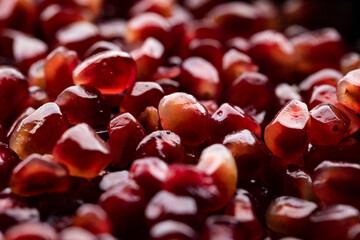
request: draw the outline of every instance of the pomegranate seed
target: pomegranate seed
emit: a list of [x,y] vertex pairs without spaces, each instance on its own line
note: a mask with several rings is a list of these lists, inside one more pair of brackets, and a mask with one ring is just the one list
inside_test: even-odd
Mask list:
[[12,56],[16,64],[25,72],[29,69],[31,65],[37,61],[46,57],[48,50],[48,46],[41,40],[31,36],[24,34],[20,32],[9,32],[4,30],[1,35],[8,37],[12,40],[12,46],[9,46],[12,52]]
[[27,90],[28,85],[26,80],[24,76],[20,72],[14,68],[2,66],[0,69],[0,110],[1,112],[0,121],[4,123],[5,125],[9,124],[13,117],[21,111],[19,108],[25,100],[26,96],[28,93],[28,88]]
[[163,190],[158,192],[150,201],[147,206],[145,210],[145,217],[148,223],[148,225],[152,226],[157,223],[166,220],[175,220],[181,222],[186,223],[192,226],[196,225],[199,218],[198,213],[199,215],[198,208],[196,202],[193,198],[186,196],[178,196],[171,193]]
[[121,104],[120,108],[122,112],[130,112],[133,116],[138,117],[140,113],[144,111],[146,107],[150,106],[157,107],[160,101],[164,96],[164,91],[158,83],[152,82],[135,82],[133,86],[127,91],[125,96]]
[[324,68],[328,68],[339,69],[339,60],[344,52],[343,41],[338,31],[332,28],[325,28],[314,31],[302,33],[292,38],[291,40],[295,47],[295,51],[297,55],[300,59],[297,64],[297,68],[300,72],[307,73],[312,73],[320,70]]
[[313,190],[312,182],[313,182],[311,177],[308,171],[299,167],[295,165],[288,165],[285,170],[283,177],[283,194],[288,196],[292,196],[306,200],[312,201],[315,200],[315,196]]
[[129,172],[126,170],[122,170],[124,171],[118,171],[109,173],[102,177],[101,181],[99,182],[99,186],[100,190],[104,191],[104,192],[115,186],[119,184],[121,184],[129,180]]
[[143,44],[131,52],[131,55],[135,61],[137,66],[137,72],[136,79],[139,81],[146,81],[156,70],[163,62],[164,55],[165,53],[165,49],[162,43],[155,38],[149,37],[142,43]]
[[66,192],[69,186],[69,180],[68,173],[67,169],[63,166],[52,161],[52,157],[43,156],[36,154],[32,154],[25,159],[13,169],[11,177],[9,184],[13,192],[18,195],[25,196],[32,196],[47,193]]
[[165,17],[169,17],[172,15],[172,11],[174,6],[174,0],[149,0],[145,1],[142,1],[138,2],[131,8],[129,12],[131,16],[133,16],[146,12],[152,12],[157,13]]
[[230,151],[223,145],[219,144],[215,144],[208,147],[203,150],[200,156],[199,162],[196,167],[202,171],[203,171],[214,179],[214,181],[221,193],[221,199],[219,199],[216,206],[213,207],[217,209],[225,205],[233,196],[235,192],[236,188],[236,184],[238,179],[238,175],[236,166],[236,162]]
[[224,137],[223,144],[230,150],[235,159],[237,167],[238,177],[238,181],[257,178],[263,172],[266,165],[270,162],[270,158],[271,154],[266,145],[252,132],[248,130],[244,129],[230,134]]
[[81,58],[89,48],[95,43],[101,40],[97,26],[89,22],[85,21],[79,21],[67,25],[61,28],[56,32],[55,36],[55,40],[57,44],[63,46],[67,48],[76,51]]
[[9,146],[18,154],[21,159],[23,159],[33,153],[46,154],[51,153],[53,148],[58,140],[68,127],[68,123],[66,118],[60,110],[59,106],[54,103],[46,103],[21,121],[11,135],[9,142]]
[[98,205],[92,204],[85,204],[80,207],[77,210],[73,220],[73,225],[79,227],[83,228],[94,234],[112,233],[112,224],[110,219],[106,212]]
[[29,32],[33,31],[35,26],[37,9],[36,2],[29,0],[9,0],[11,1],[1,2],[0,7],[1,11],[0,12],[0,28],[8,28],[17,29],[25,32]]
[[202,211],[208,212],[217,209],[221,208],[223,205],[218,206],[222,196],[220,190],[215,183],[214,179],[209,175],[205,173],[201,170],[193,166],[183,165],[178,164],[174,164],[169,167],[165,181],[163,184],[163,189],[170,192],[177,194],[175,195],[189,196],[195,199],[198,205],[198,208]]
[[310,115],[307,108],[306,104],[296,100],[292,100],[278,113],[272,121],[266,128],[264,132],[264,136],[265,142],[269,149],[277,156],[289,163],[295,161],[301,157],[306,150],[310,140],[309,136],[310,120]]
[[268,78],[264,75],[260,73],[245,72],[235,79],[228,89],[225,93],[225,97],[226,101],[230,103],[238,106],[242,108],[252,105],[256,110],[264,110],[268,106],[272,96],[272,90],[270,86],[270,82]]
[[347,116],[343,113],[336,107],[330,104],[321,104],[314,108],[310,111],[311,119],[310,133],[311,143],[318,145],[337,145],[342,139],[344,135],[347,131],[350,125],[350,121]]
[[120,47],[114,43],[105,41],[101,41],[94,43],[85,53],[83,58],[85,59],[91,56],[101,52],[110,51],[114,50],[115,51],[121,51]]
[[247,239],[252,240],[259,239],[259,235],[261,235],[261,232],[252,232],[252,229],[246,228],[243,222],[239,221],[235,217],[231,216],[221,215],[214,215],[208,217],[205,223],[204,238],[205,240],[218,239]]
[[192,94],[199,99],[207,100],[210,99],[215,100],[219,99],[221,92],[221,88],[222,88],[220,79],[219,74],[216,68],[210,63],[204,59],[197,57],[190,57],[183,62],[182,67],[182,71],[179,78],[180,87],[191,94]]
[[40,22],[43,33],[49,41],[53,41],[55,35],[58,30],[65,26],[75,22],[91,20],[93,16],[87,12],[82,10],[75,6],[54,4],[51,4],[42,11],[39,17]]
[[[202,42],[198,40],[205,40],[206,44],[206,40],[210,40],[208,43],[213,43],[214,47],[218,46],[222,49],[221,43],[219,46],[218,41],[219,41],[223,39],[222,33],[221,29],[217,28],[214,24],[214,23],[207,21],[196,20],[191,22],[187,21],[184,22],[185,27],[184,32],[185,30],[185,35],[182,40],[185,42],[181,44],[185,44],[188,49],[193,41],[200,43]],[[214,41],[210,41],[212,40],[216,40]],[[187,54],[189,54],[188,51]]]
[[209,133],[209,118],[208,114],[206,110],[192,95],[184,93],[174,93],[163,97],[159,104],[159,113],[161,124],[163,129],[172,131],[179,135],[184,145],[197,145],[206,141],[208,137]]
[[345,205],[333,205],[317,211],[310,216],[310,221],[311,227],[308,231],[312,233],[309,239],[317,239],[321,240],[330,239],[341,239],[345,237],[349,229],[353,226],[359,223],[359,211],[355,208]]
[[313,177],[313,189],[315,194],[321,203],[328,205],[335,204],[339,203],[352,205],[358,207],[359,205],[358,200],[357,189],[359,189],[360,185],[357,185],[357,178],[359,177],[360,165],[353,163],[338,162],[324,161],[317,166],[314,170]]
[[156,108],[152,106],[148,106],[150,107],[146,107],[144,111],[139,115],[139,121],[142,126],[143,126],[147,133],[150,133],[156,131],[160,129],[160,119],[157,108]]
[[242,53],[247,54],[250,47],[250,45],[247,39],[240,37],[235,37],[226,41],[226,45],[228,49],[234,49]]
[[306,99],[308,99],[309,98],[311,93],[316,86],[325,85],[329,85],[334,86],[336,87],[338,82],[343,76],[339,71],[331,69],[323,69],[309,76],[300,83],[299,86],[300,91],[304,94]]
[[109,41],[118,40],[122,40],[125,38],[126,32],[126,21],[122,19],[109,19],[98,24],[99,31],[102,38],[107,40]]
[[127,167],[135,157],[135,151],[138,145],[145,136],[145,131],[138,121],[129,113],[124,113],[117,116],[111,120],[108,126],[108,131],[110,139],[108,143],[109,143],[112,153],[114,157],[112,164],[112,166],[116,167],[121,168]]
[[51,99],[55,99],[62,91],[68,87],[73,85],[73,81],[72,74],[73,71],[79,63],[79,59],[77,53],[74,51],[69,50],[63,47],[58,47],[51,52],[47,57],[45,61],[44,68],[45,84],[46,90],[48,94]]
[[[136,231],[144,220],[145,198],[144,194],[141,188],[133,181],[129,181],[124,183],[116,185],[105,192],[100,196],[99,201],[99,205],[105,210],[112,220],[114,224],[114,229],[115,233],[121,236],[132,236],[130,235],[136,232]],[[118,211],[114,211],[115,208]]]
[[345,74],[349,73],[349,72],[357,69],[360,68],[360,54],[353,52],[352,52],[345,54],[340,60],[340,68],[342,73]]
[[108,107],[102,94],[96,89],[89,86],[83,85],[75,85],[67,88],[59,94],[55,102],[57,104],[58,104],[63,113],[67,116],[70,124],[86,123],[92,126],[102,126],[107,125],[110,119],[110,112]]
[[195,56],[200,57],[206,60],[212,64],[216,69],[221,69],[222,64],[222,60],[224,53],[224,49],[223,51],[222,45],[218,40],[212,39],[200,39],[194,38],[189,44],[189,53],[191,56]]
[[177,134],[167,130],[159,130],[152,133],[143,138],[143,139],[138,145],[136,149],[136,154],[138,158],[152,156],[160,158],[169,163],[178,162],[182,162],[184,155],[184,147],[180,138]]
[[282,34],[278,32],[271,30],[265,30],[254,35],[249,39],[250,45],[249,54],[259,66],[261,70],[274,79],[288,79],[290,75],[294,69],[296,61],[295,49],[292,43]]
[[309,101],[309,108],[311,109],[318,105],[322,103],[329,103],[334,105],[340,109],[350,120],[350,127],[349,125],[348,131],[346,135],[350,135],[356,132],[357,132],[360,127],[360,121],[355,112],[352,110],[341,104],[337,101],[336,92],[336,88],[332,86],[328,85],[322,85],[320,86],[315,88],[313,92]]
[[65,229],[60,232],[60,239],[63,240],[69,240],[82,239],[93,240],[97,240],[97,238],[95,235],[88,231],[82,228],[78,227],[70,227]]
[[144,13],[134,17],[129,20],[127,27],[127,31],[126,38],[127,42],[132,44],[141,41],[143,41],[149,37],[153,37],[157,39],[164,44],[166,49],[171,41],[169,38],[170,25],[168,21],[163,17],[155,13]]
[[359,92],[360,82],[360,70],[356,70],[349,72],[346,76],[339,81],[338,84],[336,92],[338,101],[342,104],[358,113],[360,113],[360,104],[358,103],[360,100]]
[[243,2],[231,2],[227,3],[220,4],[215,7],[207,13],[207,18],[214,23],[231,37],[232,36],[244,36],[246,37],[264,28],[264,22],[261,16],[262,13],[254,6],[250,4]]
[[165,78],[174,79],[179,77],[181,73],[181,68],[178,66],[170,66],[172,67],[164,66],[159,66],[156,70],[152,77],[149,79],[152,81],[157,81]]
[[53,149],[54,161],[65,165],[69,170],[70,175],[79,177],[90,178],[96,177],[106,166],[110,164],[112,160],[112,156],[110,152],[110,148],[96,133],[89,125],[82,123],[71,128],[66,131],[57,142]]
[[226,135],[238,130],[247,129],[253,132],[260,137],[261,135],[261,128],[259,124],[249,116],[240,108],[236,106],[233,106],[227,103],[223,103],[219,108],[211,117],[210,122],[211,120],[211,128],[212,140],[216,142],[220,142]]
[[189,225],[179,222],[171,220],[167,220],[158,223],[153,226],[150,230],[150,235],[151,239],[156,240],[176,239],[183,240],[195,240],[200,238],[199,234],[193,229]]
[[237,78],[241,75],[246,72],[256,72],[260,69],[258,67],[249,56],[235,49],[231,49],[227,52],[226,52],[223,58],[222,63],[222,74],[224,82],[227,87],[230,87]]
[[129,171],[129,178],[135,180],[140,187],[144,190],[148,198],[148,199],[155,195],[159,191],[160,191],[165,180],[168,169],[167,164],[162,160],[158,158],[154,157],[148,157],[146,158],[138,159],[133,162]]
[[266,223],[268,228],[278,234],[282,236],[288,236],[303,237],[303,236],[310,225],[309,219],[312,213],[317,209],[317,205],[315,203],[305,200],[293,197],[287,196],[283,196],[278,198],[277,198],[272,202],[268,208],[266,215]]
[[117,94],[122,92],[128,88],[133,82],[135,78],[136,67],[135,63],[128,53],[120,51],[105,51],[107,52],[100,53],[90,57],[83,62],[74,70],[73,74],[74,84],[83,84],[91,86],[97,89],[104,94]]
[[25,223],[19,224],[8,229],[5,233],[5,239],[12,240],[30,239],[35,240],[56,240],[58,239],[58,235],[53,227],[47,224],[38,222],[27,222],[29,223]]
[[226,208],[226,214],[234,217],[238,222],[243,224],[243,231],[247,231],[249,235],[249,239],[258,239],[262,237],[263,231],[262,227],[255,214],[255,211],[251,201],[249,192],[243,189],[238,189],[235,196],[228,204]]

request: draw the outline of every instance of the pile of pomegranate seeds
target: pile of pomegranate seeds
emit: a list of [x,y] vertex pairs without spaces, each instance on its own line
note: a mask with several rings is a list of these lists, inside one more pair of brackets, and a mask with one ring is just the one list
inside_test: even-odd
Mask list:
[[241,1],[219,0],[0,0],[0,240],[278,240],[360,240],[360,57],[353,43],[355,36],[348,36],[353,5],[349,1],[265,0]]

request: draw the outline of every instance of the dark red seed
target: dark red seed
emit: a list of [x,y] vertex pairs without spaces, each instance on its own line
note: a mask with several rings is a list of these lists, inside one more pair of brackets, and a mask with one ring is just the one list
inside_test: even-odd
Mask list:
[[348,130],[350,125],[350,121],[348,117],[339,109],[333,105],[329,104],[321,104],[314,108],[310,111],[311,119],[310,134],[311,142],[315,145],[337,145],[341,141]]
[[220,142],[226,135],[238,130],[247,129],[253,132],[260,137],[261,135],[261,129],[260,125],[243,111],[240,107],[231,105],[227,103],[223,103],[219,108],[211,117],[210,121],[211,123],[211,128],[212,140],[216,142]]
[[90,178],[95,177],[110,164],[113,159],[110,151],[110,147],[103,141],[89,125],[83,123],[75,126],[67,130],[56,143],[53,149],[54,161],[65,165],[68,169],[71,176]]
[[265,143],[272,152],[277,156],[284,160],[285,162],[290,163],[300,158],[305,152],[310,141],[309,135],[310,121],[310,115],[307,108],[306,104],[296,100],[292,100],[278,113],[272,121],[266,128],[264,134]]
[[54,103],[46,103],[35,111],[23,119],[19,124],[11,135],[9,142],[9,146],[18,154],[21,159],[23,159],[33,153],[46,154],[50,154],[57,141],[68,127],[68,122],[65,115],[60,110],[59,106]]
[[105,51],[107,52],[102,52],[88,58],[84,61],[74,70],[73,75],[73,79],[75,84],[83,84],[91,86],[98,89],[101,93],[106,94],[116,94],[121,93],[125,90],[131,86],[135,79],[136,71],[136,65],[134,61],[128,53],[121,51]]
[[179,240],[196,240],[200,238],[199,234],[191,227],[189,225],[179,222],[171,220],[168,220],[157,223],[150,229],[149,235],[150,234],[151,239],[156,240],[178,239]]
[[355,163],[337,162],[327,161],[323,161],[314,169],[313,176],[313,190],[315,194],[321,203],[325,205],[338,204],[344,204],[353,205],[355,208],[360,206],[359,202],[360,196],[358,192],[360,188],[359,179],[360,165]]
[[55,35],[55,40],[57,44],[63,46],[67,48],[76,51],[81,58],[89,48],[95,43],[101,40],[97,26],[89,22],[85,21],[79,21],[66,25],[58,30]]
[[243,189],[238,189],[234,197],[228,204],[226,208],[225,213],[227,215],[233,216],[239,223],[239,225],[243,225],[242,230],[248,233],[249,239],[257,239],[261,238],[263,234],[263,230],[261,225],[255,214],[255,210],[251,201],[249,192]]
[[135,180],[140,187],[144,189],[148,199],[154,195],[161,190],[167,174],[168,168],[167,164],[162,160],[158,158],[154,157],[148,157],[146,158],[138,159],[133,162],[131,166],[129,174],[129,178]]
[[30,222],[26,223],[23,223],[12,227],[8,229],[5,233],[5,239],[10,240],[20,240],[24,239],[39,240],[55,240],[59,239],[55,229],[49,225],[44,223],[36,222]]
[[204,59],[199,57],[190,57],[183,62],[182,67],[182,71],[179,78],[180,87],[194,96],[199,99],[206,100],[215,100],[219,99],[221,93],[222,87],[218,71],[211,63]]
[[282,236],[292,236],[301,237],[306,236],[307,232],[306,230],[311,226],[309,220],[312,213],[317,209],[317,205],[312,202],[297,198],[288,196],[284,196],[277,198],[272,202],[268,208],[266,215],[266,223],[268,228],[274,232]]
[[271,154],[266,145],[252,132],[246,129],[229,134],[223,138],[225,139],[222,142],[231,152],[235,159],[238,173],[238,181],[257,178],[264,170],[266,166],[270,161]]
[[137,120],[129,113],[124,113],[117,116],[111,120],[108,126],[108,131],[110,139],[108,143],[109,143],[111,150],[112,154],[114,157],[112,164],[112,166],[116,167],[121,168],[127,167],[135,157],[135,151],[138,145],[145,136],[146,132]]
[[136,63],[137,67],[137,72],[136,79],[139,81],[147,81],[151,76],[163,62],[164,60],[165,49],[162,43],[155,38],[149,37],[143,43],[143,44],[131,52],[131,55]]
[[102,178],[99,183],[99,186],[100,190],[104,191],[104,192],[117,185],[118,184],[120,184],[129,180],[129,172],[126,170],[121,170],[123,171],[119,171],[108,173],[102,177]]
[[301,168],[296,165],[288,165],[285,170],[283,177],[283,191],[284,195],[291,196],[311,201],[314,201],[316,198],[313,191],[313,182],[310,173],[305,169]]
[[169,163],[183,162],[184,154],[184,147],[180,138],[177,134],[167,130],[160,130],[151,133],[142,139],[142,140],[138,145],[136,149],[136,155],[138,158],[147,157],[157,157]]
[[0,112],[1,110],[0,121],[6,125],[9,124],[13,117],[17,115],[21,109],[19,109],[23,102],[24,102],[28,92],[28,84],[23,74],[19,71],[14,68],[4,66],[0,68]]
[[63,113],[67,116],[69,123],[74,125],[81,123],[86,123],[92,126],[106,126],[110,119],[110,111],[106,103],[103,95],[96,89],[89,86],[83,85],[75,85],[67,88],[59,94],[54,103],[58,104]]
[[209,136],[209,117],[205,107],[200,104],[195,97],[189,94],[177,92],[163,97],[159,104],[158,108],[161,124],[164,130],[169,130],[179,135],[184,145],[197,145],[202,143],[206,141]]
[[340,239],[344,238],[351,227],[359,223],[359,212],[356,208],[346,205],[333,205],[317,211],[310,216],[310,223],[309,234],[308,238],[312,240]]
[[67,191],[70,183],[69,179],[68,170],[64,166],[54,162],[51,156],[42,156],[38,154],[32,154],[26,158],[19,164],[13,169],[9,183],[10,189],[11,187],[13,193],[22,196],[33,196],[48,193],[52,193],[63,192]]
[[178,195],[189,196],[195,199],[198,205],[198,208],[202,211],[209,211],[220,208],[219,201],[222,196],[222,194],[211,176],[198,169],[193,166],[182,165],[178,164],[174,164],[169,167],[165,181],[163,185],[163,189]]
[[163,190],[158,192],[150,201],[147,206],[145,210],[145,217],[149,226],[153,225],[164,220],[175,220],[181,222],[186,223],[192,226],[198,225],[199,215],[197,204],[195,200],[191,197],[187,196],[178,196],[172,193]]
[[225,93],[225,99],[228,103],[236,105],[242,108],[249,106],[253,106],[256,110],[260,111],[266,109],[270,102],[273,95],[272,92],[273,91],[270,84],[270,80],[264,75],[260,73],[245,72],[238,77],[233,82],[229,87]]
[[112,220],[114,224],[114,230],[117,235],[124,237],[131,236],[141,227],[141,223],[144,221],[145,197],[144,193],[140,187],[133,181],[129,181],[124,183],[116,185],[105,192],[100,196],[99,201],[99,205],[105,210]]
[[157,107],[160,101],[164,96],[164,91],[158,83],[152,82],[135,82],[133,86],[127,91],[125,96],[121,104],[120,109],[123,112],[130,112],[133,116],[138,117],[140,113],[144,111],[146,107],[150,106]]
[[80,207],[77,210],[73,220],[73,225],[76,226],[83,228],[94,234],[112,233],[112,227],[113,229],[112,223],[109,217],[105,211],[98,205],[92,204],[85,204]]
[[63,47],[58,47],[51,52],[47,57],[44,64],[45,88],[48,94],[51,99],[55,99],[62,91],[68,87],[74,85],[73,80],[72,73],[76,67],[79,63],[79,59],[76,52]]

